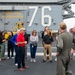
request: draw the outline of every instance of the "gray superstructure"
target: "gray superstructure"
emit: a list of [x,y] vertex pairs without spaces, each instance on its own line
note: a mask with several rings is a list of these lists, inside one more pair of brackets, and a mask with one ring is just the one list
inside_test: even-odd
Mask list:
[[[74,0],[0,0],[0,30],[4,30],[11,31],[9,30],[14,31],[16,31],[18,27],[19,27],[20,29],[21,25],[20,28],[19,26],[20,23],[20,26],[22,22],[22,25],[26,28],[28,33],[32,33],[30,32],[34,29],[36,29],[39,33],[41,30],[42,32],[45,26],[49,26],[51,30],[52,28],[53,32],[56,32],[58,30],[59,24],[59,23],[63,21],[63,19],[69,18],[74,16],[74,14],[70,7],[71,3],[74,3]],[[69,14],[64,14],[64,11],[67,11],[68,13]]]

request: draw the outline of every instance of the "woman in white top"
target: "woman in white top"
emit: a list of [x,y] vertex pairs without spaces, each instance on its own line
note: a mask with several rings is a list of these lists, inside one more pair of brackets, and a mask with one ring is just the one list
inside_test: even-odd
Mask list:
[[38,38],[36,30],[34,30],[33,29],[32,34],[30,37],[30,48],[31,58],[31,62],[36,62],[35,58],[37,47]]

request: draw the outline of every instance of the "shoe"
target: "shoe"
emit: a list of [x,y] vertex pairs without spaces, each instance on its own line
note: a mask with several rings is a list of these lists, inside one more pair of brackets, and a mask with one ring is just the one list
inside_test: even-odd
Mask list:
[[26,57],[25,59],[27,60],[29,58]]
[[47,61],[45,60],[43,60],[43,63]]
[[66,75],[73,75],[73,72],[70,70],[69,69],[66,73]]
[[17,62],[15,65],[16,66],[18,66]]
[[24,59],[28,60],[30,58],[27,57]]
[[0,60],[1,61],[2,61],[1,57]]
[[54,61],[51,60],[48,62],[52,63]]
[[28,67],[30,66],[26,66],[22,68],[27,69],[30,68]]
[[55,58],[55,61],[57,61],[57,58]]
[[30,62],[33,62],[33,59],[31,59]]
[[73,59],[74,58],[71,58],[71,62]]
[[9,57],[6,58],[9,59]]
[[11,58],[14,59],[14,57]]
[[6,60],[6,58],[2,58],[2,60]]
[[35,58],[34,60],[33,58],[33,62],[36,62]]
[[20,71],[24,71],[26,69],[22,68],[17,69]]

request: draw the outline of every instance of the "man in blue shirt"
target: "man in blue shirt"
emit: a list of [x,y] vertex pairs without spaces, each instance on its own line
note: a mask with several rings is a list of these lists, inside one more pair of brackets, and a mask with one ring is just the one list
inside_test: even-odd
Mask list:
[[16,45],[18,33],[21,31],[19,30],[17,30],[17,33],[12,37],[11,41],[12,41],[15,48],[15,64],[17,67],[18,63],[18,55],[17,44]]

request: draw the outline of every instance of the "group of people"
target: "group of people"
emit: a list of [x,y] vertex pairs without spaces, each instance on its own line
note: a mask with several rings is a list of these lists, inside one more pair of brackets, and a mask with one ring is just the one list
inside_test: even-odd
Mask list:
[[[29,61],[34,62],[36,62],[35,58],[36,54],[37,47],[38,39],[37,31],[35,30],[33,30],[31,36],[29,34],[26,34],[26,32],[25,28],[20,28],[22,29],[17,30],[17,32],[14,36],[12,32],[8,32],[9,34],[8,38],[6,39],[3,37],[5,36],[4,32],[1,32],[0,35],[0,61],[1,61],[6,58],[4,57],[5,51],[5,43],[7,40],[7,59],[14,58],[14,49],[15,51],[15,65],[18,66],[18,70],[22,70],[20,71],[24,70],[26,70],[24,69],[29,67],[27,66],[25,66],[25,59],[27,59],[27,51],[28,47],[29,37],[30,36],[30,48],[31,60]],[[11,51],[11,56],[10,54]]]
[[[29,39],[29,35],[25,33],[27,32],[26,31],[25,28],[20,28],[22,29],[17,30],[17,32],[14,36],[12,32],[8,32],[9,34],[8,38],[6,40],[4,37],[5,33],[4,35],[4,32],[1,32],[0,35],[0,61],[6,58],[4,57],[5,51],[5,43],[7,40],[7,59],[14,58],[14,49],[15,51],[15,65],[19,67],[18,68],[19,70],[23,70],[26,68],[24,67],[28,68],[28,66],[25,66],[25,60],[27,57],[27,52]],[[42,37],[42,43],[44,47],[44,51],[43,62],[47,61],[46,60],[46,53],[48,53],[49,57],[49,61],[52,62],[52,54],[51,50],[52,52],[51,45],[52,47],[53,37],[52,38],[51,33],[48,26],[46,26],[44,32],[43,31],[44,35]],[[36,56],[37,47],[38,43],[38,35],[36,30],[33,30],[31,35],[30,36],[30,50],[31,58],[30,62],[36,62],[35,58]],[[11,56],[10,54],[11,51]]]
[[[27,66],[25,66],[25,56],[28,54],[24,54],[28,52],[24,52],[27,50],[28,39],[28,35],[26,34],[26,30],[24,28],[20,28],[22,29],[17,30],[17,32],[14,36],[12,32],[9,32],[9,35],[7,39],[4,38],[5,35],[4,32],[0,32],[0,61],[4,60],[6,58],[4,57],[5,51],[5,43],[7,40],[7,53],[8,51],[7,59],[12,58],[14,58],[14,53],[13,55],[14,51],[15,48],[15,65],[18,66],[18,70],[24,70],[24,69],[29,67]],[[10,54],[10,50],[11,52],[11,57]],[[22,66],[21,67],[21,65],[22,65]]]
[[[9,39],[5,39],[4,36],[3,38],[4,34],[2,31],[0,34],[0,62],[3,58],[4,60],[4,52],[5,48],[4,50],[5,47],[4,42],[7,40],[8,40],[8,50],[7,48],[8,52],[8,57],[7,57],[9,60],[10,56],[10,49],[12,53],[12,56],[11,56],[13,59],[13,52],[15,48],[15,65],[18,66],[18,70],[22,71],[26,69],[27,68],[29,67],[27,66],[26,66],[25,62],[25,58],[27,58],[27,51],[29,39],[29,37],[26,33],[26,32],[25,28],[22,28],[16,31],[18,32],[14,35],[13,35],[11,31],[10,34],[8,38]],[[57,75],[72,75],[72,71],[70,69],[70,63],[71,53],[72,51],[70,50],[73,50],[73,39],[74,41],[73,35],[69,32],[67,31],[67,27],[65,23],[63,22],[61,23],[60,23],[59,27],[58,36],[56,37],[57,43],[56,47],[57,47],[56,57],[57,59]],[[47,59],[46,55],[48,55],[49,62],[52,63],[52,45],[54,40],[53,39],[52,33],[51,32],[48,26],[46,26],[42,34],[42,42],[44,49],[43,62],[45,63]],[[36,56],[37,46],[38,42],[38,38],[37,31],[35,30],[33,30],[31,35],[30,36],[30,50],[31,58],[30,62],[36,62],[35,58]]]

